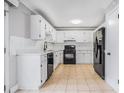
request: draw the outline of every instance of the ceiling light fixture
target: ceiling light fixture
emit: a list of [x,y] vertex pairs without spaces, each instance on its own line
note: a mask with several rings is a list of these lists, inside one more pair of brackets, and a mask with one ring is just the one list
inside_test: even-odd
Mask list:
[[83,22],[79,19],[76,19],[69,21],[73,24],[79,24]]

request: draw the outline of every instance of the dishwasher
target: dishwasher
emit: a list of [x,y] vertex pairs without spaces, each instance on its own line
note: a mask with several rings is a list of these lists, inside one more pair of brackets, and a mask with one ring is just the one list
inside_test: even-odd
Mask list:
[[53,68],[54,70],[53,66],[53,62],[54,64],[53,59],[53,53],[51,52],[52,53],[48,53],[47,56],[47,79],[49,79],[53,72]]

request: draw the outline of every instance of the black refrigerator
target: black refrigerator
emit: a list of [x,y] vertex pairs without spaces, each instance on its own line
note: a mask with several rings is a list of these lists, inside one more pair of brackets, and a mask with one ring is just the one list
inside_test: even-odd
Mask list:
[[94,44],[94,50],[93,48],[94,52],[94,54],[93,52],[94,56],[93,61],[95,62],[93,64],[95,72],[103,79],[105,79],[105,27],[102,27],[96,31],[93,36]]

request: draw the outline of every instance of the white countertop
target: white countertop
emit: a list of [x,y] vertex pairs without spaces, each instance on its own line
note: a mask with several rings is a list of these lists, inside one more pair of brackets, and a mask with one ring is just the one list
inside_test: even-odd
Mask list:
[[61,51],[63,50],[58,50],[52,51],[54,50],[48,50],[44,51],[39,49],[21,49],[23,50],[18,50],[17,52],[17,56],[22,55],[41,55],[39,56],[44,55],[45,55],[49,53],[54,52],[52,53]]
[[46,55],[47,53],[54,52],[52,50],[48,51],[44,51],[39,49],[40,50],[36,49],[21,49],[23,50],[18,50],[17,53],[17,55]]

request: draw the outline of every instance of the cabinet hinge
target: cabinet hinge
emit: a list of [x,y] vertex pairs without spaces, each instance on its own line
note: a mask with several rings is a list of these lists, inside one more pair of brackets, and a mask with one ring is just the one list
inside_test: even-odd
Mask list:
[[6,54],[6,48],[4,48],[4,54]]
[[7,12],[8,12],[10,11],[4,10],[4,16],[6,16]]
[[42,84],[42,79],[41,82]]
[[4,9],[4,16],[6,16],[6,11]]
[[4,85],[4,93],[6,90],[6,85]]
[[118,83],[119,85],[119,81],[118,79]]
[[118,15],[118,20],[119,18],[119,13]]

